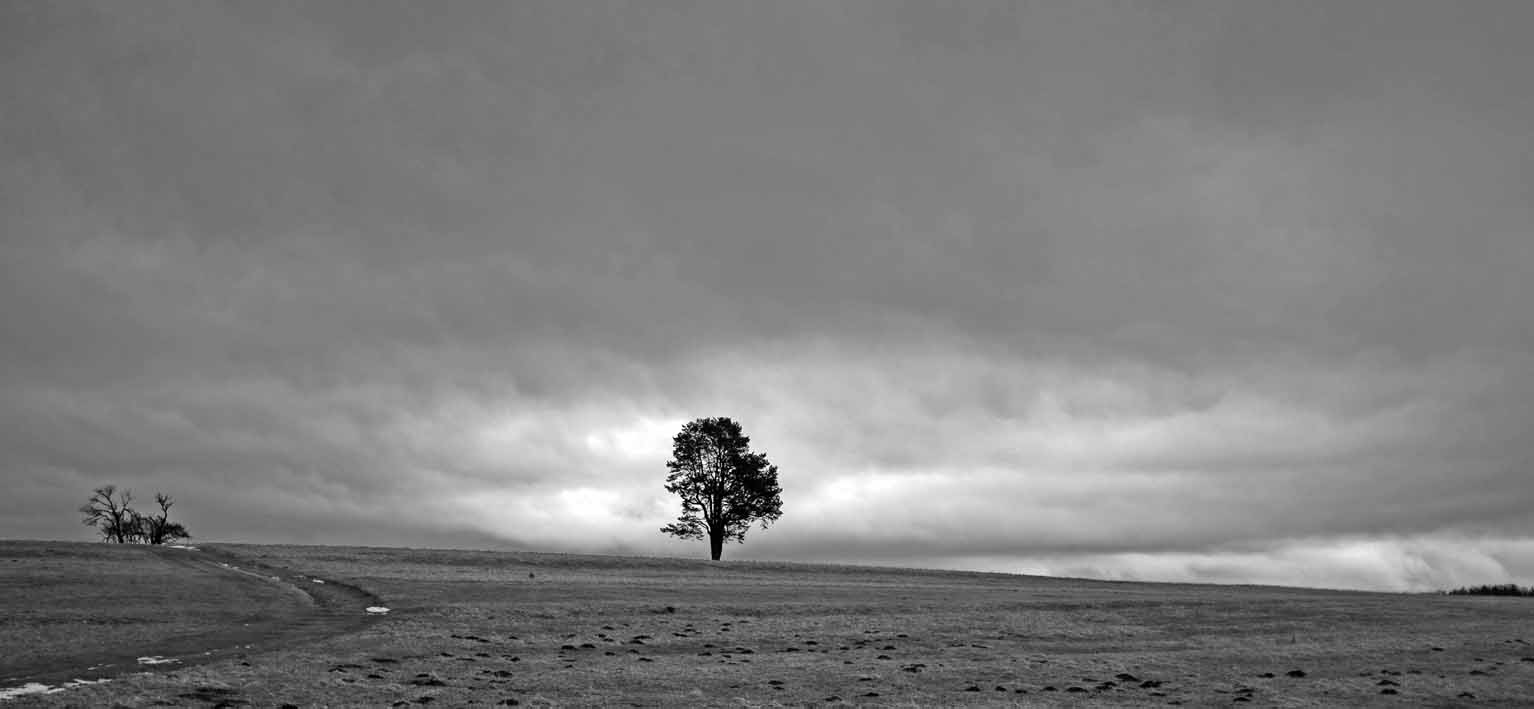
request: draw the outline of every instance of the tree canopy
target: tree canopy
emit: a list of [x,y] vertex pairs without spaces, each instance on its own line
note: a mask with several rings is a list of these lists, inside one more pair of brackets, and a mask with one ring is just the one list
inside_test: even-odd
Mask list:
[[665,489],[681,498],[682,511],[676,521],[662,528],[662,532],[684,539],[709,539],[712,560],[720,560],[725,539],[742,542],[751,524],[759,522],[764,529],[782,516],[777,466],[771,464],[765,455],[749,450],[750,439],[743,432],[740,424],[726,417],[696,419],[687,423],[673,439],[673,458],[667,462],[668,473]]

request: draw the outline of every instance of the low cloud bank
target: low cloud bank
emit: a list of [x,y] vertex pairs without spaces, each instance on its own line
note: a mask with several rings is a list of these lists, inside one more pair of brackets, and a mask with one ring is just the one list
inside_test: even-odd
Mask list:
[[1478,538],[1455,534],[1408,537],[1313,539],[1286,541],[1264,549],[1045,556],[1028,558],[975,558],[947,560],[955,568],[1113,580],[1302,586],[1339,589],[1414,592],[1444,591],[1468,585],[1514,583],[1534,577],[1534,540],[1523,538]]

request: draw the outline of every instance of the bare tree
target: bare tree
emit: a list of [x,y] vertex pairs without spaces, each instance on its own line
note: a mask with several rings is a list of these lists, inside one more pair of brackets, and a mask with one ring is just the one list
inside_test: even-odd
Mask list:
[[159,515],[136,515],[141,521],[140,533],[143,541],[156,545],[164,544],[188,538],[191,536],[182,524],[168,521],[168,511],[175,501],[171,497],[162,493],[157,493],[155,499],[160,511]]
[[82,523],[96,528],[101,535],[104,541],[120,543],[136,542],[138,522],[135,520],[136,514],[130,506],[132,499],[131,491],[124,489],[119,496],[115,485],[105,485],[94,490],[88,502],[78,510],[84,515]]

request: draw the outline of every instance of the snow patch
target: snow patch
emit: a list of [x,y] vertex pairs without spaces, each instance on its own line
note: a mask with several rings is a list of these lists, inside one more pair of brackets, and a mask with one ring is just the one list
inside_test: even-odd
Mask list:
[[110,680],[105,678],[94,680],[86,680],[75,678],[47,692],[51,694],[59,692],[76,687],[109,682]]
[[0,701],[7,700],[26,695],[33,694],[40,694],[48,692],[53,688],[48,685],[39,683],[29,683],[18,687],[0,689]]
[[89,680],[79,679],[74,679],[55,687],[40,683],[28,683],[18,687],[0,688],[0,702],[31,694],[55,694],[76,687],[108,682],[108,679]]
[[379,606],[370,606],[365,609],[366,613],[380,615],[390,613],[390,608]]
[[185,550],[198,550],[198,547],[190,545],[176,544],[171,544],[169,545],[164,545],[168,548],[180,549]]
[[312,582],[316,584],[321,584],[321,585],[325,584],[325,581],[321,579],[312,579]]
[[181,661],[176,658],[168,658],[160,656],[143,656],[136,658],[139,665],[156,665],[174,663],[178,663]]

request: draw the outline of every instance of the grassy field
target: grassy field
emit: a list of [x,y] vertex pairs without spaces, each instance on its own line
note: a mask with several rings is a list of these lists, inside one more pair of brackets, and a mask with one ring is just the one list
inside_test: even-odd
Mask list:
[[[842,704],[913,706],[1191,705],[1330,706],[1529,706],[1534,694],[1534,605],[1529,599],[1350,593],[1273,588],[1117,583],[1015,576],[807,565],[460,551],[218,545],[217,552],[288,580],[318,578],[351,584],[376,595],[391,613],[332,637],[236,652],[204,664],[119,676],[108,683],[16,698],[17,706],[615,706],[792,706]],[[47,646],[67,643],[48,603],[24,591],[33,583],[68,588],[70,567],[25,560],[4,562],[5,611],[11,625]],[[225,593],[188,567],[186,584],[174,598],[203,594],[194,605],[209,611],[196,622],[235,623],[246,591]],[[76,584],[90,586],[95,566],[137,563],[128,558],[86,556],[74,570]],[[95,614],[114,617],[114,604],[102,601]],[[122,623],[131,628],[152,614],[141,612]]]
[[193,557],[180,550],[98,544],[66,544],[43,542],[0,542],[0,682],[34,667],[69,659],[86,663],[83,667],[137,657],[138,649],[198,645],[201,636],[231,627],[263,629],[286,621],[307,599],[289,588],[274,584],[234,582],[223,574],[200,573],[189,567]]

